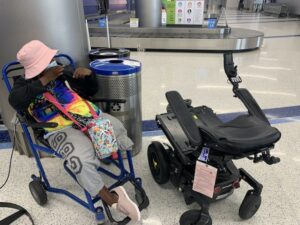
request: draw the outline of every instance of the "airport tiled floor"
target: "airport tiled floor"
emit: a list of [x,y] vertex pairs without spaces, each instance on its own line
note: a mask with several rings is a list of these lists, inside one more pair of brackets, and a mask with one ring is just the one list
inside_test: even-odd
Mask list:
[[[300,146],[299,134],[300,126],[300,74],[299,70],[300,48],[300,20],[296,18],[277,18],[254,13],[230,11],[228,15],[229,26],[260,30],[265,33],[266,38],[261,49],[254,51],[234,54],[234,59],[243,80],[242,86],[248,88],[263,109],[270,109],[268,115],[272,122],[282,133],[282,138],[272,152],[281,159],[280,164],[269,166],[264,163],[254,164],[246,159],[236,161],[236,165],[244,167],[248,171],[264,185],[262,196],[263,201],[260,209],[254,217],[247,221],[241,221],[238,215],[238,209],[248,188],[245,183],[228,199],[212,204],[210,211],[215,225],[236,225],[240,224],[259,225],[300,225],[300,190],[300,154],[298,150]],[[234,98],[223,69],[223,59],[221,54],[195,53],[141,52],[132,52],[132,58],[139,60],[143,63],[142,84],[143,120],[153,120],[156,114],[165,112],[166,105],[165,92],[169,90],[177,90],[186,98],[191,98],[194,105],[208,105],[220,114],[246,111],[244,107],[238,100]],[[20,204],[30,211],[37,225],[67,225],[71,224],[86,225],[95,224],[94,215],[63,196],[48,194],[49,203],[44,207],[39,207],[31,197],[28,187],[31,174],[37,171],[34,160],[15,154],[13,161],[13,168],[10,181],[4,189],[0,191],[0,201],[7,201]],[[170,184],[161,187],[154,182],[149,171],[147,159],[147,147],[152,140],[167,141],[163,136],[155,136],[144,132],[142,151],[134,159],[135,167],[138,175],[142,177],[145,188],[151,202],[149,208],[142,213],[142,225],[177,225],[181,214],[189,209],[198,208],[196,204],[186,207],[181,193]],[[79,188],[64,171],[61,162],[57,159],[46,158],[42,160],[50,180],[53,184],[67,189],[82,196]],[[0,150],[0,185],[6,174],[6,170],[10,152],[6,150]],[[6,210],[0,209],[0,219],[9,214],[13,210]],[[26,225],[31,223],[24,217],[14,224]],[[128,187],[129,193],[133,196],[133,190]]]
[[[241,188],[236,190],[234,194],[225,200],[212,204],[210,212],[215,225],[237,225],[241,224],[254,225],[300,225],[300,214],[299,201],[300,197],[299,188],[300,182],[299,178],[300,174],[300,155],[297,149],[300,147],[299,134],[299,123],[290,123],[288,124],[275,125],[284,134],[281,140],[273,151],[273,154],[281,158],[281,163],[273,166],[269,166],[264,163],[254,164],[250,161],[246,159],[237,161],[236,164],[244,168],[259,181],[263,183],[264,187],[262,195],[262,203],[261,207],[255,216],[251,219],[247,221],[243,221],[239,218],[238,213],[239,208],[245,194],[249,188],[245,183],[241,183]],[[12,172],[11,179],[7,186],[0,193],[0,197],[1,201],[10,201],[21,205],[28,209],[33,216],[36,224],[47,225],[59,225],[63,224],[90,225],[96,224],[95,222],[94,215],[72,201],[63,196],[48,194],[48,202],[45,207],[41,207],[36,204],[31,196],[28,187],[30,180],[30,175],[37,172],[33,159],[29,159],[16,154],[13,161],[14,168]],[[149,143],[154,140],[162,141],[166,141],[162,136],[143,137],[143,151],[134,158],[135,166],[138,175],[142,177],[145,189],[150,199],[150,205],[148,209],[142,212],[142,225],[176,225],[182,213],[190,209],[199,208],[196,203],[186,207],[182,194],[178,191],[170,184],[160,186],[155,183],[148,168],[146,150]],[[45,158],[43,162],[49,178],[53,185],[65,188],[81,196],[83,196],[79,188],[64,171],[60,160]],[[9,157],[9,151],[3,150],[0,153],[1,160],[5,162]],[[0,163],[0,177],[4,177],[6,173],[6,164]],[[25,217],[14,224],[25,225],[30,224],[27,218]],[[2,210],[0,212],[0,219],[14,210]],[[132,188],[127,186],[131,197],[134,197]],[[108,184],[110,179],[106,179]]]

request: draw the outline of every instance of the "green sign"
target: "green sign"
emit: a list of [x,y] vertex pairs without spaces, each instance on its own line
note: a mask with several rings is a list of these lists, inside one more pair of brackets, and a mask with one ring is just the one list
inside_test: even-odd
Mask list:
[[175,24],[176,10],[176,0],[163,0],[164,5],[165,3],[167,14],[167,24]]

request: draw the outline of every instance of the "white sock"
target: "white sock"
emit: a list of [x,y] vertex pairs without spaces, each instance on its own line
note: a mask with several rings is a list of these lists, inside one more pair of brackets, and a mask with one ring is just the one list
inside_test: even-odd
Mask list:
[[114,203],[114,205],[113,203],[111,207],[115,209],[117,209],[117,203]]

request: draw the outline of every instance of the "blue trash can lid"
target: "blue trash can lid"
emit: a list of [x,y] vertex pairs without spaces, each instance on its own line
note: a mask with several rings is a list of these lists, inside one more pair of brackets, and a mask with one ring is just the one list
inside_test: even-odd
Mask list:
[[141,64],[139,61],[126,59],[99,59],[90,63],[90,66],[93,71],[97,74],[102,75],[127,75],[140,72],[141,70]]

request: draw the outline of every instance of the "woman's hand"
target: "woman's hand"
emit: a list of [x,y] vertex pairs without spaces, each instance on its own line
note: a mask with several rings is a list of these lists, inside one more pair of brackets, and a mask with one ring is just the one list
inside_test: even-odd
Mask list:
[[52,68],[51,68],[44,71],[41,75],[43,75],[39,79],[41,82],[43,86],[45,86],[50,82],[53,80],[54,80],[58,79],[56,78],[63,74],[64,68],[63,66],[57,66]]
[[90,76],[92,72],[91,70],[86,68],[80,67],[79,67],[74,71],[73,76],[74,79],[83,78],[86,76]]

